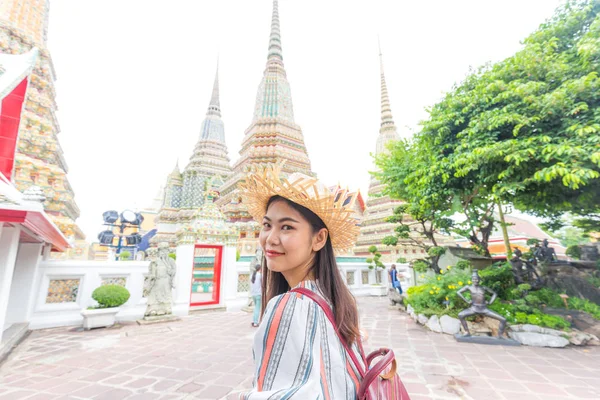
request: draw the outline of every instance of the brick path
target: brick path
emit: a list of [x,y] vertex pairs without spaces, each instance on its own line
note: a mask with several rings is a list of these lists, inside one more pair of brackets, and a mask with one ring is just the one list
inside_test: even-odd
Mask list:
[[[251,343],[254,331],[250,326],[250,315],[240,312],[195,314],[173,323],[147,326],[128,324],[119,328],[80,332],[73,328],[55,329],[33,332],[0,367],[0,399],[158,399],[234,399],[236,392],[251,385],[252,364],[251,357]],[[545,349],[524,347],[498,347],[456,343],[452,337],[425,331],[404,314],[394,310],[389,310],[385,299],[359,298],[363,327],[371,334],[367,348],[390,346],[396,351],[399,370],[413,400],[426,399],[555,399],[600,398],[600,348]]]

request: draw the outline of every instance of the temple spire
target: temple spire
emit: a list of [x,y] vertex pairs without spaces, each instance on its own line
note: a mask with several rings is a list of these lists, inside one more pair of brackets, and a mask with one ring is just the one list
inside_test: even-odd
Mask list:
[[283,61],[281,41],[280,28],[279,16],[278,9],[278,0],[273,0],[273,7],[271,27],[271,31],[270,35],[269,44],[268,61],[282,62]]
[[218,80],[219,64],[217,60],[217,68],[214,81],[213,89],[209,106],[208,105],[207,115],[214,115],[221,116],[220,110],[219,87],[219,78]]
[[394,124],[388,92],[385,77],[383,63],[383,59],[380,45],[378,42],[379,48],[380,65],[381,87],[381,124],[380,133],[384,131],[391,130],[396,130],[395,124]]

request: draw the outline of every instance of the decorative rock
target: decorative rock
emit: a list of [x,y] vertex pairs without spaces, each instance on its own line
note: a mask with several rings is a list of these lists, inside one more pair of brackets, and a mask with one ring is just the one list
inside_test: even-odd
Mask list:
[[423,314],[418,314],[417,317],[417,321],[419,324],[426,325],[428,321],[428,318]]
[[439,319],[437,315],[432,315],[429,319],[426,325],[430,330],[434,332],[440,333],[442,332],[442,328],[440,324]]
[[536,325],[526,324],[521,325],[514,325],[510,327],[513,332],[523,332],[538,333],[556,336],[561,336],[566,334],[560,331],[548,328],[541,327]]
[[572,330],[574,331],[568,333],[569,337],[569,342],[574,345],[596,345],[600,342],[596,336],[594,335],[583,332],[576,330]]
[[537,347],[548,347],[561,348],[567,346],[570,341],[562,337],[549,334],[544,334],[532,332],[520,332],[510,331],[509,336],[513,339],[524,345],[532,346]]
[[459,333],[461,325],[459,320],[455,318],[451,317],[447,315],[443,315],[439,320],[442,332],[444,333],[453,335]]
[[414,313],[414,309],[409,303],[407,306],[407,313]]

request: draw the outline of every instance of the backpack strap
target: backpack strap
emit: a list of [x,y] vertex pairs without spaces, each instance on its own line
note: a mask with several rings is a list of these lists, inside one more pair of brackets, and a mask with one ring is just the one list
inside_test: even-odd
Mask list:
[[[361,378],[364,378],[366,372],[362,368],[354,352],[348,345],[346,341],[340,333],[335,320],[333,313],[331,309],[327,303],[322,297],[310,290],[305,288],[296,288],[289,291],[299,293],[311,299],[320,306],[331,323],[342,345],[345,349],[349,356],[352,360],[357,370],[361,376]],[[360,354],[363,358],[364,360],[364,355]],[[365,364],[365,367],[368,368],[368,365]],[[360,346],[362,352],[362,345],[360,345]]]

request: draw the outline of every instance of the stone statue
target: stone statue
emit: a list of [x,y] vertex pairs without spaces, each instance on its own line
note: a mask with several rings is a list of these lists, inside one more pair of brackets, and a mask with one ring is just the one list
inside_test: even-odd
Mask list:
[[144,296],[147,297],[147,305],[145,317],[166,316],[172,314],[172,290],[175,286],[174,281],[176,270],[176,264],[174,260],[169,257],[169,244],[164,242],[159,244],[158,249],[158,257],[152,260],[149,267],[149,271],[144,290]]
[[518,248],[513,251],[513,257],[510,261],[512,269],[514,279],[517,284],[528,283],[535,289],[540,289],[543,285],[543,281],[535,269],[534,265],[528,260],[523,261],[521,258],[523,254]]
[[558,261],[555,250],[551,247],[549,245],[548,239],[544,239],[541,246],[535,248],[534,253],[534,257],[538,260],[543,263],[549,263],[553,262]]
[[[467,337],[471,336],[467,324],[466,317],[474,315],[483,315],[500,321],[500,325],[497,338],[502,338],[506,324],[506,319],[497,313],[487,308],[487,305],[491,305],[495,300],[497,296],[496,292],[486,287],[479,285],[480,281],[480,278],[476,269],[472,274],[472,285],[465,286],[458,291],[457,295],[462,299],[469,304],[469,308],[462,311],[458,316],[465,331]],[[461,293],[468,291],[471,293],[471,300],[466,299]],[[485,299],[486,292],[490,293],[492,296],[489,302]]]

